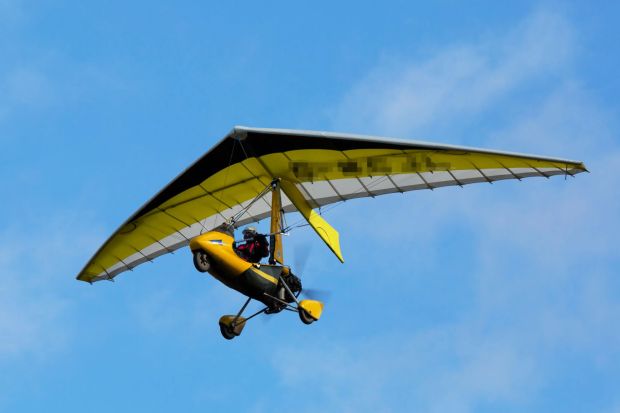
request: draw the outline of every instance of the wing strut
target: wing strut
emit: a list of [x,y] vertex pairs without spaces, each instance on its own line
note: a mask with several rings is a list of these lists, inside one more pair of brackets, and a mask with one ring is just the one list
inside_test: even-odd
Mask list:
[[339,233],[320,215],[314,211],[302,194],[293,182],[283,179],[279,181],[282,190],[291,201],[296,208],[341,262],[344,262],[341,251],[339,241]]
[[271,221],[270,232],[270,250],[269,263],[273,265],[277,262],[284,266],[282,238],[283,224],[282,220],[283,218],[282,210],[280,185],[278,180],[274,180],[272,184]]

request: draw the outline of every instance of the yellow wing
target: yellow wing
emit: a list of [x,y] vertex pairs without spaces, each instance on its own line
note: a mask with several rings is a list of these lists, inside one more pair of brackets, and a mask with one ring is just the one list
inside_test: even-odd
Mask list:
[[[349,199],[446,186],[532,177],[549,177],[555,175],[574,175],[587,170],[582,162],[562,159],[420,142],[321,132],[236,127],[221,141],[163,189],[127,220],[100,248],[76,278],[89,282],[109,279],[140,264],[187,245],[191,238],[213,228],[233,216],[252,201],[275,177],[283,181],[282,207],[285,212],[299,210],[342,261],[336,231],[311,209]],[[266,197],[252,205],[236,224],[241,225],[268,217],[271,211],[270,200]]]

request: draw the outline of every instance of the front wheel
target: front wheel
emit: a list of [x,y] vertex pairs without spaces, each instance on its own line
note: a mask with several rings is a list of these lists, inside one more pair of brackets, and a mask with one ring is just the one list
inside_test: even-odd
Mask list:
[[307,311],[300,307],[298,310],[299,315],[300,319],[303,323],[307,325],[311,324],[315,321],[316,321]]
[[199,250],[194,252],[193,260],[195,268],[200,272],[204,273],[205,272],[209,271],[211,264],[208,256],[205,251]]
[[220,331],[223,337],[227,340],[231,340],[237,335],[234,333],[234,329],[230,326],[229,326],[222,323],[219,324],[220,328]]

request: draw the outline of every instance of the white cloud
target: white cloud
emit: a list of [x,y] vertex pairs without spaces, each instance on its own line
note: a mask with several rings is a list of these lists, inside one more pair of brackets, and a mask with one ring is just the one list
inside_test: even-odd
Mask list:
[[[57,349],[65,340],[64,332],[58,320],[65,307],[65,303],[53,295],[38,291],[32,295],[32,289],[24,287],[15,281],[15,275],[8,280],[4,280],[0,292],[0,331],[2,331],[2,339],[0,343],[0,360],[28,354],[33,355],[35,359]],[[3,276],[7,275],[3,269]]]
[[[95,92],[100,98],[104,93],[126,91],[131,83],[120,77],[108,62],[86,61],[77,59],[54,47],[40,48],[38,44],[31,44],[23,34],[33,29],[29,24],[29,15],[36,15],[36,10],[26,10],[21,1],[9,0],[0,0],[0,53],[3,58],[0,62],[0,122],[9,122],[12,116],[27,111],[31,111],[29,118],[32,118],[32,112],[71,106],[78,102],[83,102]],[[5,134],[0,139],[5,139]]]
[[70,58],[50,52],[34,58],[26,59],[28,64],[18,65],[11,65],[4,69],[0,66],[0,121],[10,121],[11,116],[26,111],[49,111],[50,109],[65,108],[83,101],[93,93],[97,93],[113,91],[117,92],[126,89],[124,82],[101,64],[93,64],[86,62],[75,62]]
[[[166,285],[164,291],[161,284],[156,283],[152,286],[143,287],[139,297],[128,305],[129,314],[133,317],[139,328],[143,329],[145,333],[156,335],[185,334],[193,340],[203,340],[202,336],[197,339],[196,335],[206,331],[216,332],[217,321],[224,311],[236,311],[236,306],[242,304],[243,298],[237,293],[220,285],[213,285],[210,275],[203,275],[195,272],[190,265],[177,270],[194,279],[184,282],[195,283],[209,288],[202,288],[200,294],[196,295],[197,290],[192,290],[192,296],[188,297],[184,295],[180,285]],[[179,297],[185,297],[180,304]]]
[[599,166],[595,163],[610,150],[612,154],[618,150],[618,139],[614,132],[619,128],[612,109],[603,107],[597,103],[595,97],[581,86],[577,80],[569,79],[553,82],[553,88],[535,104],[524,110],[505,127],[493,132],[487,140],[487,144],[492,147],[510,147],[520,151],[550,154],[561,152],[562,156],[586,161],[595,175]]
[[[538,384],[531,378],[538,372],[534,362],[524,351],[515,346],[512,337],[496,332],[492,334],[480,334],[480,326],[444,326],[416,334],[389,334],[355,342],[336,342],[326,340],[322,343],[314,343],[313,348],[290,348],[278,354],[276,365],[286,385],[293,388],[303,386],[316,392],[315,403],[303,407],[300,411],[439,411],[462,412],[469,411],[484,404],[505,401],[518,401]],[[302,368],[292,369],[301,359],[304,363]]]
[[614,405],[608,409],[604,410],[604,413],[620,413],[620,401],[616,401]]
[[28,357],[32,360],[45,359],[48,355],[63,349],[72,332],[69,311],[72,305],[72,300],[63,294],[59,285],[64,285],[66,280],[70,280],[72,267],[77,256],[82,254],[82,250],[74,247],[78,245],[86,250],[92,249],[100,239],[99,232],[96,228],[90,227],[83,231],[85,225],[77,216],[84,218],[84,214],[77,214],[70,217],[48,217],[48,222],[35,228],[26,228],[20,225],[4,229],[0,235],[0,272],[2,279],[0,286],[0,329],[2,336],[0,343],[0,362]]
[[[335,411],[398,411],[407,410],[469,412],[484,407],[524,404],[534,401],[546,386],[563,379],[566,359],[578,359],[612,375],[620,358],[620,333],[613,327],[620,316],[616,265],[620,260],[616,239],[620,226],[620,200],[614,178],[620,164],[620,152],[613,109],[601,108],[595,97],[587,93],[567,69],[578,48],[570,21],[547,11],[537,13],[509,33],[478,44],[446,48],[428,60],[379,66],[356,86],[339,107],[335,122],[337,129],[353,129],[385,135],[412,136],[425,130],[430,136],[443,130],[444,124],[464,118],[486,120],[511,101],[513,95],[523,99],[523,92],[533,89],[519,113],[477,141],[484,146],[583,159],[593,172],[573,179],[530,179],[518,184],[506,183],[416,194],[405,212],[400,201],[382,204],[382,211],[358,208],[355,221],[382,223],[373,233],[374,239],[383,233],[389,241],[385,247],[376,242],[377,255],[416,251],[416,259],[446,260],[441,247],[450,235],[450,226],[457,222],[475,234],[473,267],[463,269],[475,281],[473,302],[456,322],[439,322],[431,328],[402,333],[370,332],[367,340],[354,342],[326,339],[322,345],[286,347],[284,361],[279,357],[273,360],[285,386],[293,388],[303,385],[319,392],[321,401],[307,408]],[[297,360],[307,361],[299,376],[286,368]],[[348,231],[346,236],[363,236],[368,227]],[[393,239],[400,240],[395,253]],[[382,274],[389,283],[393,275]]]
[[387,64],[379,66],[353,88],[336,110],[335,125],[337,129],[362,131],[403,136],[425,132],[430,125],[436,127],[443,122],[454,122],[460,116],[472,117],[512,91],[525,83],[561,69],[563,65],[569,62],[574,52],[574,46],[572,28],[562,16],[547,12],[538,12],[509,34],[479,43],[456,46],[440,51],[425,62],[412,62],[398,58]]

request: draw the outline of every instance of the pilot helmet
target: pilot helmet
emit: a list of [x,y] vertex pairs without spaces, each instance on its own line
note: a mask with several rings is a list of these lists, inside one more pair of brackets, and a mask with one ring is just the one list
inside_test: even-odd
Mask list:
[[250,227],[246,227],[243,231],[243,236],[245,240],[251,239],[251,238],[255,237],[255,236],[257,232],[255,227],[249,226]]

